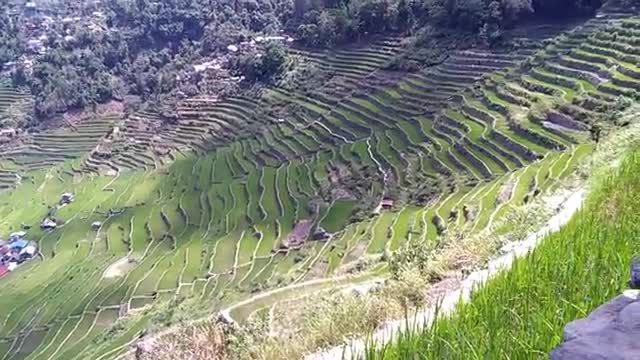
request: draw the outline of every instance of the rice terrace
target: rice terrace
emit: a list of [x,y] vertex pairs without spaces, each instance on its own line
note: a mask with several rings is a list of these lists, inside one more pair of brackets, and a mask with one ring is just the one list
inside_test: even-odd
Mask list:
[[[467,237],[489,231],[500,236],[514,230],[507,220],[517,208],[534,202],[558,189],[594,151],[600,138],[625,126],[617,115],[633,107],[640,93],[640,11],[624,2],[609,0],[592,13],[561,21],[530,20],[504,30],[499,45],[491,46],[449,33],[432,35],[433,58],[417,60],[416,34],[398,28],[326,47],[304,41],[305,32],[269,38],[246,35],[243,41],[225,42],[208,58],[190,53],[171,30],[148,38],[165,36],[173,55],[155,54],[144,61],[127,59],[135,50],[94,52],[103,57],[99,66],[87,60],[88,73],[70,74],[70,61],[81,61],[95,44],[125,42],[109,32],[135,15],[116,13],[127,7],[103,9],[98,5],[68,3],[48,10],[39,2],[2,2],[11,12],[3,32],[16,31],[30,47],[0,68],[0,236],[9,242],[18,233],[38,252],[30,259],[0,274],[0,360],[132,358],[144,340],[177,326],[219,317],[240,327],[266,317],[274,333],[276,317],[299,299],[341,289],[349,290],[389,278],[394,266],[388,261],[412,242],[431,254],[439,254],[457,235]],[[255,59],[268,58],[272,42],[285,49],[288,64],[280,77],[267,81],[256,74],[256,85],[244,85],[252,76],[231,71],[244,52],[267,50]],[[91,88],[93,99],[78,94],[105,65],[110,71],[113,89]],[[32,40],[41,34],[20,22],[46,24],[41,50]],[[208,47],[207,31],[195,40],[184,25],[190,44]],[[78,34],[88,28],[99,40],[87,40]],[[54,81],[76,81],[81,85],[56,87]],[[315,342],[313,351],[339,343]],[[194,92],[179,87],[190,82],[199,84]],[[169,80],[172,65],[184,74]],[[253,18],[260,5],[245,5]],[[46,72],[60,66],[60,79]],[[160,104],[171,96],[171,110]],[[448,47],[447,40],[465,44]],[[135,96],[137,106],[125,104]],[[115,87],[116,79],[128,86]]]

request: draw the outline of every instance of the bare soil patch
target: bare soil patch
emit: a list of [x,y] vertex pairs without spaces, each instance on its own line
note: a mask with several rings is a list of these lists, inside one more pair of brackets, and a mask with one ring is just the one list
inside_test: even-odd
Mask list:
[[133,257],[124,257],[111,264],[105,271],[102,277],[106,279],[113,278],[122,277],[128,273],[132,269],[136,266],[137,262]]

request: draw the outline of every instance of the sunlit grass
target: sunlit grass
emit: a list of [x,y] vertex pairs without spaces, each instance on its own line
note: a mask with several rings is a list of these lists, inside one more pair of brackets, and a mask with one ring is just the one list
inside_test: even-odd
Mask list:
[[432,327],[423,331],[400,334],[397,341],[379,351],[369,350],[368,358],[400,359],[411,358],[417,354],[422,359],[520,359],[547,358],[548,354],[561,340],[563,327],[570,321],[587,315],[590,311],[618,294],[627,284],[629,260],[640,250],[637,235],[640,230],[640,152],[636,150],[627,157],[618,170],[599,181],[588,198],[583,209],[560,231],[550,236],[531,254],[514,262],[513,268],[500,274],[475,293],[469,303],[459,305],[453,315],[435,322]]

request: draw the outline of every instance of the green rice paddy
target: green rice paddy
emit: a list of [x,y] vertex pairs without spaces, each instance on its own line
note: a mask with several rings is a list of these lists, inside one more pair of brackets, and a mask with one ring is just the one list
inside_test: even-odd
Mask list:
[[396,341],[380,350],[371,350],[366,357],[370,359],[404,359],[420,353],[426,359],[545,358],[561,342],[564,325],[573,320],[585,317],[598,306],[616,296],[627,287],[630,261],[640,251],[640,246],[635,235],[640,231],[638,195],[640,191],[640,152],[636,149],[626,156],[620,167],[597,181],[584,206],[564,228],[545,239],[539,247],[525,257],[515,261],[511,269],[501,273],[474,293],[469,302],[460,304],[452,315],[435,322],[431,327],[420,332],[401,333]]
[[[440,69],[404,75],[398,82],[372,86],[365,77],[385,77],[380,68],[400,47],[398,38],[382,38],[364,46],[346,48],[327,53],[296,49],[301,57],[342,78],[340,85],[332,82],[307,94],[275,87],[257,99],[231,98],[215,102],[202,99],[187,99],[178,109],[181,121],[168,131],[157,134],[150,125],[159,117],[151,112],[141,112],[124,119],[114,114],[89,119],[72,128],[36,133],[33,142],[5,154],[0,161],[0,186],[7,177],[6,191],[0,192],[0,235],[19,230],[22,224],[31,225],[26,237],[39,242],[41,255],[0,281],[0,306],[4,311],[0,327],[0,353],[4,359],[107,359],[126,352],[137,336],[158,323],[155,310],[168,301],[195,301],[201,310],[212,313],[264,291],[285,287],[282,291],[233,308],[232,316],[240,322],[288,297],[385,274],[384,261],[357,276],[308,286],[305,281],[340,276],[363,259],[398,249],[410,236],[437,242],[436,216],[444,221],[444,227],[479,231],[506,214],[508,206],[522,204],[533,182],[540,192],[553,187],[559,179],[569,174],[591,149],[585,131],[553,130],[527,119],[515,127],[505,112],[523,105],[508,103],[519,96],[518,88],[544,98],[546,89],[561,89],[567,100],[604,89],[585,86],[573,93],[554,82],[553,66],[537,77],[517,67],[528,53],[496,53],[471,50],[452,55],[442,67],[455,67],[455,75]],[[288,249],[283,243],[301,220],[334,234],[328,242],[306,239],[300,249]],[[480,80],[485,73],[501,71],[506,67],[513,69],[502,80],[514,84],[500,89],[513,95],[500,97],[492,88],[471,92],[468,79]],[[50,233],[38,228],[65,191],[75,193],[76,200],[51,214],[60,226]],[[116,127],[126,135],[112,140],[112,156],[100,157],[93,151],[105,134]],[[420,205],[409,199],[413,191],[430,180],[437,184]],[[574,32],[613,31],[622,25],[604,22]],[[278,120],[263,109],[286,107],[297,109]],[[497,199],[506,181],[514,183],[512,195],[501,204]],[[395,207],[373,213],[384,196],[393,196]],[[476,218],[464,219],[459,210],[466,205],[478,208]],[[364,208],[369,212],[354,223],[352,212]],[[0,107],[12,101],[0,88]],[[567,54],[590,54],[589,44],[582,44],[579,51]],[[633,84],[622,82],[614,86],[631,91]],[[354,188],[353,183],[361,184],[366,173],[367,188]],[[90,227],[95,220],[103,223],[98,232]],[[585,56],[568,64],[591,63]],[[355,94],[367,83],[367,95]],[[482,71],[473,64],[483,63]]]

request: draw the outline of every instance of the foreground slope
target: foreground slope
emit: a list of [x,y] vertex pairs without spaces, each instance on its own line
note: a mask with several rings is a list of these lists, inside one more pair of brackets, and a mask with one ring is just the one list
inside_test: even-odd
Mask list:
[[[562,230],[546,238],[539,247],[527,256],[515,261],[511,269],[500,274],[472,295],[470,302],[459,306],[454,314],[435,323],[423,332],[402,334],[396,342],[379,351],[371,350],[367,358],[403,359],[415,353],[426,354],[426,358],[548,358],[549,353],[561,342],[564,326],[572,320],[585,317],[594,309],[616,296],[628,286],[630,262],[640,247],[635,235],[639,230],[638,207],[640,154],[637,139],[638,129],[637,124],[630,142],[631,148],[618,167],[610,168],[606,174],[600,173],[584,206]],[[600,157],[595,160],[603,168],[607,168],[608,159]],[[587,348],[581,354],[595,355],[601,349]],[[607,347],[596,342],[590,345]],[[608,352],[607,356],[620,355]],[[599,336],[610,336],[606,332]]]

